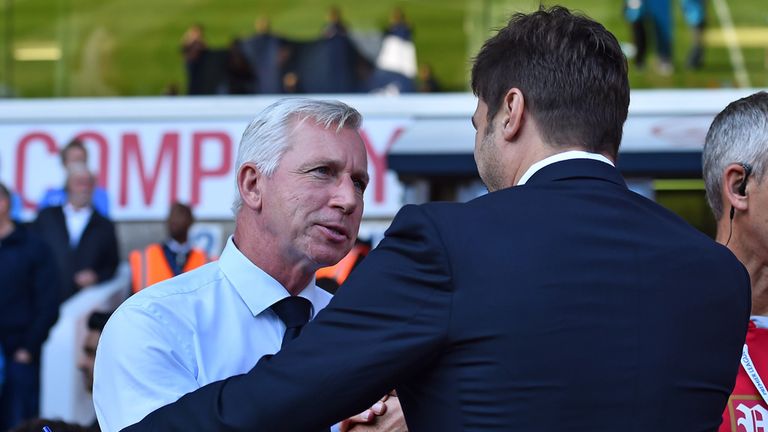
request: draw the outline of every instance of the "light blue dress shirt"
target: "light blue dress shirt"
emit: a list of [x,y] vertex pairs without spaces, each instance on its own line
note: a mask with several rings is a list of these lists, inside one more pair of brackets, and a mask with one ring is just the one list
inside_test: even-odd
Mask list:
[[[238,250],[230,236],[219,260],[147,288],[132,296],[117,309],[106,326],[98,344],[95,366],[93,396],[98,420],[103,432],[114,432],[135,423],[154,410],[177,400],[183,395],[209,383],[249,371],[263,355],[276,353],[280,348],[285,327],[279,317],[268,307],[289,294],[281,284],[256,266]],[[299,294],[312,302],[312,317],[329,303],[331,295],[316,286],[313,281]]]

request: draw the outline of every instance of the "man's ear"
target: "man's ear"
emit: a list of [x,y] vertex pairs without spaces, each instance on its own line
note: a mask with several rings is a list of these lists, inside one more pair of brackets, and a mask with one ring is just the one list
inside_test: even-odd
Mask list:
[[501,111],[503,114],[501,118],[502,124],[502,136],[507,141],[513,141],[522,128],[523,116],[525,108],[525,102],[523,94],[518,88],[511,88],[504,97]]
[[251,162],[245,162],[239,169],[237,175],[237,186],[244,206],[256,210],[261,210],[262,204],[264,177],[256,165]]
[[[732,208],[742,212],[748,210],[748,199],[749,183],[745,169],[741,164],[731,164],[726,167],[723,176],[722,183],[722,188],[724,192],[724,205],[729,205],[730,208],[724,208],[724,212],[729,212],[731,207]],[[745,193],[741,194],[742,186],[745,181],[747,181],[746,185]]]

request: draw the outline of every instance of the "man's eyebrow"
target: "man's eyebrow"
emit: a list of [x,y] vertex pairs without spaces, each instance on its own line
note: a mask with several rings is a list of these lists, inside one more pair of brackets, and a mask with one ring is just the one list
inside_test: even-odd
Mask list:
[[317,167],[322,166],[328,166],[334,168],[339,166],[338,162],[332,159],[326,158],[317,159],[311,160],[306,161],[300,165],[300,169],[308,169]]

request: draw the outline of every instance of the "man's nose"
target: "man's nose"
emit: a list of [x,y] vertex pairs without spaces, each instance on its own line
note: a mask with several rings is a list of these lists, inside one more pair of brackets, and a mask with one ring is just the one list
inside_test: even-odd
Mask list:
[[331,203],[332,207],[338,208],[345,214],[350,214],[354,212],[359,204],[359,200],[361,199],[361,195],[352,179],[348,177],[343,177],[335,186],[335,188]]

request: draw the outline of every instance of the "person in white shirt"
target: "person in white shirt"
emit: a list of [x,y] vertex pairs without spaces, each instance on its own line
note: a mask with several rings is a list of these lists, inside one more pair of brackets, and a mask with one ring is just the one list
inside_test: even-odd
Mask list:
[[[300,332],[302,325],[327,305],[332,296],[315,285],[314,274],[319,268],[335,264],[349,252],[355,241],[363,212],[363,193],[368,182],[366,149],[358,132],[362,116],[354,109],[340,102],[285,98],[267,107],[246,129],[241,140],[237,158],[234,235],[229,238],[219,260],[144,289],[124,302],[110,318],[98,347],[95,364],[93,397],[99,423],[103,432],[117,431],[140,421],[144,416],[207,384],[249,371],[262,356],[274,354]],[[373,419],[375,414],[384,414],[391,402],[379,403],[340,427],[344,430],[358,421]],[[285,307],[289,303],[301,321],[286,316]]]

